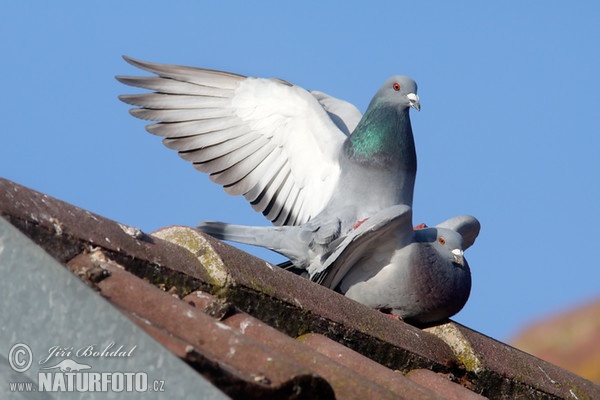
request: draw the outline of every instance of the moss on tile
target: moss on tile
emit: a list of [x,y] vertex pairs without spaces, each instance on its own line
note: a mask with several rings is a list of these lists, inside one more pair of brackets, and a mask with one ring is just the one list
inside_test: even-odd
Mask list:
[[452,322],[424,329],[435,335],[444,341],[453,351],[458,359],[464,366],[467,371],[475,373],[481,372],[483,368],[482,363],[478,356],[472,348],[469,342],[461,333]]
[[155,231],[152,235],[182,247],[191,252],[200,262],[205,269],[209,277],[212,281],[208,283],[218,286],[227,286],[231,279],[222,259],[210,243],[197,231],[191,228],[182,226],[174,226]]

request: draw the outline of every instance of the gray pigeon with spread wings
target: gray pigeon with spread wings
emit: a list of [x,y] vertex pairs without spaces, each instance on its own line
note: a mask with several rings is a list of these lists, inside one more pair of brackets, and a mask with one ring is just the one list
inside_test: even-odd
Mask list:
[[339,219],[317,225],[312,221],[300,226],[262,227],[249,227],[213,222],[204,222],[199,225],[199,229],[220,239],[261,246],[278,252],[289,258],[296,267],[306,270],[310,279],[371,307],[388,311],[402,318],[423,324],[434,322],[450,317],[460,311],[469,297],[471,286],[471,274],[463,252],[473,244],[480,230],[480,224],[474,217],[465,215],[452,218],[434,227],[412,229],[412,208],[406,205],[396,205],[380,211],[343,236],[339,234]]
[[165,137],[164,144],[192,163],[197,170],[207,173],[231,195],[243,195],[257,212],[261,212],[275,225],[301,225],[319,216],[323,222],[338,218],[341,232],[347,232],[358,222],[387,207],[398,204],[412,205],[417,162],[413,135],[409,115],[409,108],[420,109],[416,83],[406,76],[395,76],[387,80],[377,92],[363,116],[353,105],[320,92],[312,92],[278,79],[255,78],[219,71],[138,61],[125,57],[128,63],[157,75],[142,77],[116,77],[123,84],[148,89],[155,92],[120,96],[121,101],[140,107],[131,110],[132,116],[160,123],[146,126],[149,132]]
[[409,115],[409,108],[420,109],[416,83],[405,75],[389,78],[376,93],[363,116],[353,105],[320,92],[310,92],[282,80],[254,78],[214,70],[150,63],[124,58],[133,65],[157,75],[146,77],[116,77],[122,83],[155,91],[150,93],[119,96],[122,101],[140,107],[130,110],[135,117],[160,122],[147,127],[148,132],[165,137],[164,144],[173,149],[232,195],[243,195],[255,210],[263,213],[276,227],[245,227],[214,222],[201,223],[200,229],[219,238],[267,247],[288,257],[298,267],[306,270],[310,278],[364,304],[422,323],[434,321],[453,315],[463,307],[469,295],[471,283],[469,269],[462,252],[473,243],[479,231],[478,220],[468,216],[456,217],[437,226],[416,231],[412,229],[412,202],[417,165],[414,141]]

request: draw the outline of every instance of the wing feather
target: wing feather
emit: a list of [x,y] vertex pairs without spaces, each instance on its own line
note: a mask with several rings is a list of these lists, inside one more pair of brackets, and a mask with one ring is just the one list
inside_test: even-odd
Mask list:
[[132,86],[142,87],[143,89],[153,90],[158,93],[167,94],[178,94],[185,93],[190,95],[207,96],[222,97],[226,98],[231,96],[231,89],[207,86],[173,79],[167,79],[158,76],[134,77],[120,76],[119,79],[122,83]]
[[204,133],[226,130],[238,126],[242,126],[241,122],[231,118],[210,118],[212,119],[207,119],[191,121],[162,123],[149,125],[146,127],[149,132],[158,136],[169,137],[180,137],[196,135]]
[[263,185],[263,182],[269,182],[269,175],[273,174],[277,169],[276,162],[280,155],[275,151],[270,151],[250,172],[232,185],[226,187],[225,189],[227,193],[234,195],[240,194],[244,196],[255,187],[259,187]]
[[219,118],[231,116],[232,114],[231,110],[219,108],[193,109],[177,109],[159,110],[155,109],[133,108],[130,112],[133,116],[144,120],[168,122],[180,122],[200,120],[214,118]]
[[233,127],[221,131],[204,133],[189,136],[169,138],[163,139],[163,144],[170,149],[177,150],[180,152],[185,152],[217,145],[226,141],[240,137],[248,134],[248,131],[246,127]]
[[[251,203],[252,207],[257,211],[262,213],[270,220],[274,219],[270,217],[273,207],[279,207],[277,214],[286,202],[289,192],[289,188],[286,184],[290,174],[289,166],[285,162],[284,164],[269,184],[268,183],[256,198],[252,193],[247,198]],[[249,200],[251,196],[254,200]]]
[[[233,165],[225,170],[211,174],[210,177],[215,183],[222,185],[227,193],[233,195],[241,195],[245,192],[238,190],[235,184],[250,173],[257,165],[265,159],[268,154],[268,149],[261,148],[260,143],[255,142],[251,143],[253,147],[247,146],[237,151],[224,156],[218,160],[225,158],[232,161]],[[209,162],[213,164],[214,160]]]
[[257,138],[252,135],[244,135],[211,146],[192,149],[184,152],[180,152],[180,156],[184,159],[191,162],[199,164],[211,164],[215,166],[206,165],[203,167],[212,168],[213,173],[227,168],[230,163],[235,163],[248,156],[250,152],[258,150],[265,144],[263,138]]
[[[271,221],[277,221],[276,225],[282,225],[294,204],[295,200],[295,196],[293,179],[291,177],[291,171],[288,170],[286,177],[282,184],[277,190],[276,195],[269,202],[263,214]],[[284,214],[283,218],[280,218],[283,210]]]
[[277,207],[276,209],[272,210],[271,214],[274,214],[273,211],[279,210],[274,219],[274,221],[278,221],[278,225],[291,225],[291,222],[293,222],[293,213],[296,211],[299,194],[299,190],[297,186],[290,185],[289,191],[286,200],[286,207]]
[[[302,88],[281,80],[255,78],[214,70],[143,62],[125,57],[126,61],[157,76],[135,77],[130,76],[116,77],[124,84],[147,89],[154,92],[119,96],[123,102],[139,107],[131,110],[131,114],[140,119],[159,122],[146,126],[149,132],[165,138],[163,142],[168,147],[178,151],[181,157],[193,163],[195,168],[210,175],[211,180],[223,186],[226,192],[233,195],[244,195],[254,209],[262,213],[276,225],[304,223],[320,212],[330,199],[339,179],[340,169],[338,158],[349,127],[353,127],[357,110],[347,103],[320,93],[314,95]],[[341,124],[339,120],[345,118],[350,122]]]
[[176,108],[184,109],[211,108],[226,107],[229,103],[228,98],[205,96],[183,95],[177,95],[158,93],[148,93],[144,94],[122,95],[118,98],[124,102],[131,105],[140,106],[149,109],[171,109]]
[[281,148],[277,147],[271,152],[274,156],[273,161],[268,168],[264,169],[264,177],[259,182],[259,183],[250,188],[244,195],[245,199],[250,202],[253,208],[257,211],[261,212],[264,210],[255,207],[266,194],[269,189],[274,190],[282,183],[279,181],[287,175],[281,170],[285,168],[286,162],[285,158],[281,156]]

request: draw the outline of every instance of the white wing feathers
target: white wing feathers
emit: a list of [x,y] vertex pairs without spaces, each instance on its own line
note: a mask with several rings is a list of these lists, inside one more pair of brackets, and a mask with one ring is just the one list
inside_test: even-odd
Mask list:
[[350,104],[318,92],[314,96],[308,91],[280,80],[255,78],[205,69],[149,63],[124,58],[133,65],[158,75],[147,77],[116,77],[122,83],[155,91],[151,93],[119,96],[122,101],[140,107],[131,110],[132,116],[160,123],[146,126],[149,132],[162,137],[166,146],[179,152],[181,157],[193,163],[198,170],[208,173],[213,181],[223,186],[226,192],[232,195],[244,195],[255,210],[261,212],[276,225],[294,225],[304,223],[321,211],[331,197],[340,175],[338,156],[345,137],[360,118],[360,112]]

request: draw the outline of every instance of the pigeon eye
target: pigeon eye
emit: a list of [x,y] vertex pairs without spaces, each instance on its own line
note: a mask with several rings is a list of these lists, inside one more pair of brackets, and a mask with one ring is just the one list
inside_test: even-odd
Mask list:
[[399,91],[401,87],[402,86],[398,83],[396,81],[393,85],[393,89],[396,91]]
[[445,245],[446,244],[446,240],[442,237],[441,236],[438,240],[438,241],[441,245]]

